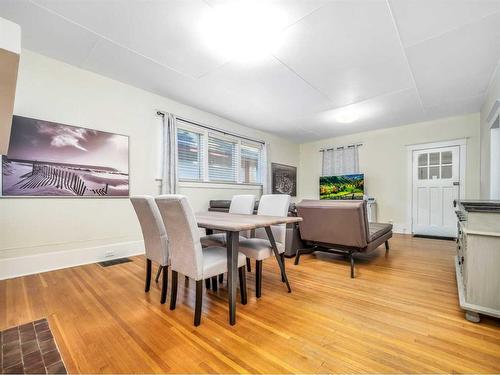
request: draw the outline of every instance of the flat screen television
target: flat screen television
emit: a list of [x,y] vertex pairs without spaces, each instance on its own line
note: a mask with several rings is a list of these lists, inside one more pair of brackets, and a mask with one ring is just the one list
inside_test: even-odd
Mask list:
[[337,199],[363,199],[364,193],[364,174],[351,174],[347,175],[327,176],[320,177],[320,199],[330,199],[328,200]]

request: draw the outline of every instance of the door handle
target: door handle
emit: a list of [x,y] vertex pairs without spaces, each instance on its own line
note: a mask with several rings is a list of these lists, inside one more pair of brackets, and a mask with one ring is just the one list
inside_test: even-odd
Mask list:
[[459,186],[461,184],[458,182],[453,182],[454,187],[455,186]]

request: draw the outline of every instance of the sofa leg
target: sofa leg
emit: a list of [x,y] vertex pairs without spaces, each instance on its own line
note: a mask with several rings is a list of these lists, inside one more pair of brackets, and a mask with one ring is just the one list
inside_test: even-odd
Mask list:
[[350,251],[349,255],[351,271],[351,278],[354,278],[354,259],[352,251],[351,253]]
[[388,240],[386,242],[385,240],[385,245],[386,253],[389,249],[389,244]]
[[299,264],[300,256],[304,254],[309,254],[314,252],[315,251],[316,251],[317,246],[315,246],[311,248],[297,249],[295,258],[294,265],[298,265]]

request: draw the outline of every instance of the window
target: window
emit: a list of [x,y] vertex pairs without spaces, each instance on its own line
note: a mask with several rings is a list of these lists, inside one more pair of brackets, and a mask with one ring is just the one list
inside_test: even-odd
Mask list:
[[262,154],[263,144],[235,136],[231,136],[188,123],[178,119],[177,124],[178,174],[180,181],[192,181],[241,184],[261,184]]
[[359,166],[358,147],[361,145],[350,145],[348,146],[340,147],[329,149],[321,150],[323,154],[322,165],[322,176],[330,176],[359,173]]
[[418,180],[424,180],[431,179],[429,180],[444,179],[451,179],[453,170],[453,156],[452,151],[445,151],[441,152],[422,153],[418,155]]
[[198,133],[179,128],[177,132],[178,151],[178,169],[179,179],[184,180],[200,180],[202,177],[202,167],[203,163],[202,158],[202,146],[201,139],[202,135]]

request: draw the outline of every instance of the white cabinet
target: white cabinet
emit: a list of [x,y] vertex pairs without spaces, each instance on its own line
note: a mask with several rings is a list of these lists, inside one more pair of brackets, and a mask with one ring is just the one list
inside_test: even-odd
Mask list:
[[464,201],[459,204],[459,210],[457,214],[459,220],[458,226],[456,266],[457,283],[461,308],[466,311],[466,319],[475,322],[479,322],[481,314],[500,317],[500,201]]

